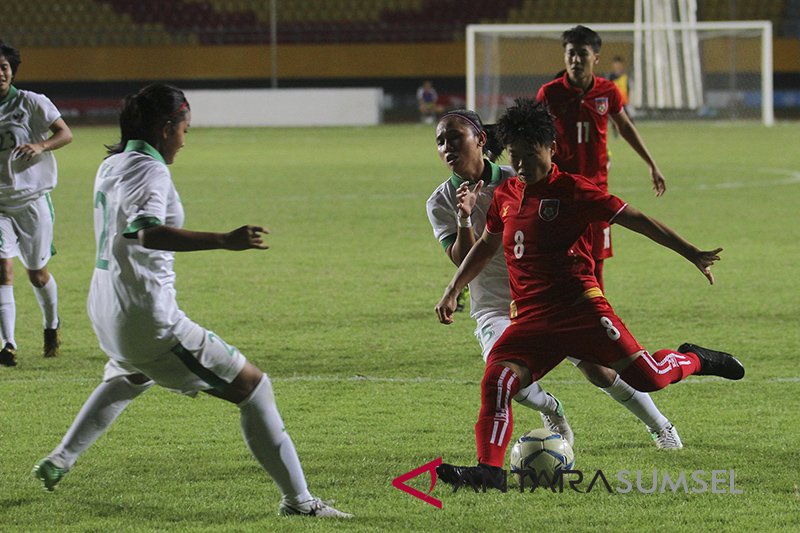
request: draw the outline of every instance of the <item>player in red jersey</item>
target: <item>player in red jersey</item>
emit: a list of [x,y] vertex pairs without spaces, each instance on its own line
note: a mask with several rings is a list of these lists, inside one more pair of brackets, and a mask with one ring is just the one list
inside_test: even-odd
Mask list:
[[[608,191],[608,163],[607,136],[610,117],[614,122],[621,135],[649,166],[654,190],[659,197],[665,192],[665,180],[624,109],[626,101],[614,83],[593,74],[598,63],[602,40],[598,34],[585,26],[577,26],[562,33],[562,44],[564,48],[565,71],[539,89],[536,100],[546,104],[555,118],[556,136],[556,150],[553,160],[562,171],[587,177],[603,191]],[[569,359],[581,370],[588,380],[631,411],[644,423],[659,448],[681,448],[682,444],[676,428],[661,414],[651,399],[627,386],[614,371],[591,363]],[[584,237],[594,260],[594,272],[599,288],[603,289],[603,260],[612,256],[610,225],[605,221],[591,223]],[[629,400],[638,393],[645,403],[639,406]]]
[[[654,191],[660,197],[666,190],[665,179],[624,109],[624,99],[616,85],[611,81],[595,75],[594,70],[598,63],[602,41],[599,35],[587,27],[579,25],[562,33],[566,71],[563,75],[544,85],[539,89],[536,99],[546,104],[554,116],[557,133],[554,161],[562,171],[586,176],[602,190],[608,190],[608,159],[607,138],[609,117],[613,120],[620,134],[649,166]],[[602,289],[603,283],[602,274],[603,260],[612,256],[611,238],[608,224],[601,222],[592,226],[591,234],[586,234],[592,245],[592,254],[595,260],[596,277]]]
[[507,262],[512,296],[512,322],[490,352],[481,386],[481,408],[475,428],[478,451],[478,467],[441,465],[436,470],[442,481],[455,485],[481,485],[505,490],[504,456],[514,428],[510,401],[520,388],[542,377],[568,355],[616,370],[625,381],[640,391],[655,391],[693,375],[715,375],[734,380],[744,377],[744,367],[732,355],[686,343],[675,350],[663,349],[651,354],[644,350],[613,311],[597,282],[590,253],[581,237],[590,223],[601,221],[618,224],[639,233],[683,256],[700,270],[712,285],[714,280],[710,268],[719,258],[720,248],[702,252],[671,229],[601,189],[582,176],[564,173],[552,162],[556,133],[551,116],[544,105],[522,98],[498,122],[498,131],[517,175],[498,186],[488,212],[486,229],[460,266],[435,309],[441,323],[452,323],[458,292],[479,273],[502,244]]

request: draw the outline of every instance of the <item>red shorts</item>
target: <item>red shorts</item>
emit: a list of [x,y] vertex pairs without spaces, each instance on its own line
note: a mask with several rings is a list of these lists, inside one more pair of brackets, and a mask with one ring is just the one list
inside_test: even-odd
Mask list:
[[541,378],[568,356],[609,367],[643,350],[643,348],[628,330],[604,297],[596,297],[574,306],[565,307],[560,311],[543,318],[513,320],[493,347],[488,357],[487,364],[511,360],[518,360],[526,365],[535,381]]
[[591,251],[592,258],[595,260],[603,260],[613,256],[610,226],[607,222],[595,222],[590,224],[583,236],[588,242],[588,247]]

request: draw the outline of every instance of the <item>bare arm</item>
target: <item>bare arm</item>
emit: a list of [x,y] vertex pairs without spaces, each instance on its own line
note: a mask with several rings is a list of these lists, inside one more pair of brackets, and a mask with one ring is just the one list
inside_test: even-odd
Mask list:
[[649,166],[654,191],[658,197],[662,196],[666,190],[665,179],[645,145],[637,130],[624,110],[619,113],[610,115],[620,134],[644,161]]
[[457,296],[466,285],[479,274],[495,254],[502,244],[502,234],[493,234],[485,231],[469,252],[459,267],[450,283],[445,290],[444,295],[436,306],[435,311],[441,323],[448,324],[453,322],[452,315],[455,311]]
[[245,225],[227,233],[200,232],[160,225],[139,230],[137,234],[138,240],[142,246],[153,249],[172,251],[191,251],[221,249],[234,250],[259,249],[267,249],[268,247],[263,241],[263,234],[270,233],[265,228],[258,226]]
[[645,215],[631,206],[627,206],[614,220],[615,223],[648,237],[655,242],[676,252],[695,265],[706,277],[711,285],[715,281],[710,269],[715,262],[720,260],[719,254],[723,248],[719,248],[709,251],[702,251],[687,241],[673,230],[662,223]]
[[52,134],[49,138],[44,141],[37,143],[29,143],[18,146],[14,149],[13,158],[23,158],[28,161],[46,151],[56,150],[68,144],[74,139],[70,129],[62,118],[58,118],[50,127]]
[[[456,236],[455,242],[447,248],[446,253],[457,267],[460,265],[476,242],[476,239],[472,227],[462,227],[459,225]],[[479,193],[483,186],[482,180],[475,185],[474,190],[470,190],[468,181],[462,184],[457,191],[457,216],[461,219],[469,219],[477,199]]]

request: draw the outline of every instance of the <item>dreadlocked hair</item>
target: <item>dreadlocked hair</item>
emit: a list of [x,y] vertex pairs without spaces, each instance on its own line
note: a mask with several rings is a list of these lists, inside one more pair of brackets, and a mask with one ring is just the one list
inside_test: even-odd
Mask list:
[[514,103],[497,122],[497,134],[505,147],[521,140],[534,146],[550,146],[555,141],[556,131],[553,118],[546,105],[527,98],[517,98]]

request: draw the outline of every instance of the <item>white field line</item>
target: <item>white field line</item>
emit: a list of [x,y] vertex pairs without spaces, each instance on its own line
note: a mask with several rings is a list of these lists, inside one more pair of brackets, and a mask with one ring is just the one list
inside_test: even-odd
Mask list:
[[[737,181],[732,178],[722,182],[713,184],[699,183],[688,186],[677,186],[668,184],[668,191],[692,191],[725,190],[760,188],[775,186],[800,184],[800,172],[785,170],[777,173],[785,174],[786,177],[774,179],[755,179],[747,181]],[[416,199],[426,197],[427,193],[407,193],[403,194],[354,194],[290,195],[284,196],[276,195],[272,200],[279,201],[299,201],[306,202],[312,197],[316,199],[349,201],[380,200]],[[612,193],[629,193],[650,190],[647,186],[634,186],[632,187],[612,187]],[[767,169],[771,172],[779,169]]]
[[[731,177],[720,183],[713,184],[699,183],[689,186],[670,186],[668,181],[668,190],[725,190],[734,189],[757,188],[772,186],[800,184],[800,172],[793,169],[775,168],[765,168],[760,171],[771,174],[783,176],[779,178],[767,179],[753,179],[746,181],[738,181]],[[633,192],[645,190],[645,187],[614,187],[612,192]],[[690,179],[683,176],[681,179]]]
[[[714,184],[698,183],[687,186],[675,186],[668,180],[668,191],[687,191],[726,190],[756,188],[785,185],[793,185],[800,184],[800,172],[793,169],[775,168],[764,168],[759,170],[765,173],[782,176],[783,177],[768,179],[755,177],[747,181],[742,181],[735,178],[726,178],[724,182]],[[331,200],[352,202],[367,200],[372,201],[389,200],[426,199],[429,193],[425,190],[418,193],[366,194],[357,194],[353,193],[337,194],[276,195],[271,197],[270,201],[293,201],[306,202],[311,198],[319,200]],[[612,193],[629,193],[650,190],[645,186],[631,186],[627,187],[612,187]],[[195,199],[193,203],[198,204],[216,202],[216,198]],[[693,178],[684,176],[680,179],[690,180]]]
[[[275,377],[270,376],[271,382],[282,383],[302,382],[311,383],[316,382],[325,383],[356,382],[375,383],[472,385],[480,385],[480,379],[464,380],[445,378],[419,377],[383,377],[359,375],[351,376],[296,375],[292,376]],[[19,384],[23,383],[68,383],[97,384],[101,378],[102,373],[98,372],[97,378],[62,378],[47,376],[35,378],[5,378],[0,380],[0,391],[5,383]],[[747,377],[743,383],[800,383],[800,375],[774,378],[757,378]],[[546,378],[540,382],[544,385],[556,384],[561,385],[584,385],[588,382],[583,379],[552,379]],[[722,378],[714,377],[703,377],[685,381],[678,384],[695,385],[728,381]]]

